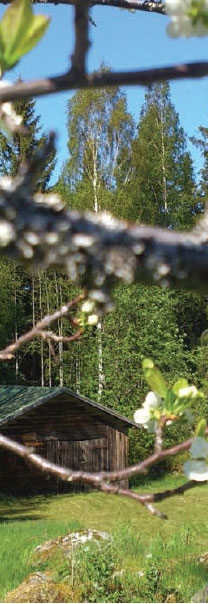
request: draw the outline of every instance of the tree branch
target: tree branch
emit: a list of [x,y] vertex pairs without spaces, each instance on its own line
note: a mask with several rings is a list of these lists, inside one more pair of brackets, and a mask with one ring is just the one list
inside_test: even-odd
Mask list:
[[79,88],[93,88],[135,85],[148,86],[155,82],[178,80],[190,78],[201,78],[208,75],[208,61],[180,64],[171,66],[159,67],[135,71],[119,72],[97,72],[84,75],[80,72],[76,74],[73,69],[65,74],[48,78],[44,78],[37,80],[22,82],[11,86],[5,87],[0,90],[0,102],[13,101],[17,99],[41,96]]
[[[81,275],[83,284],[88,290],[88,296],[96,303],[98,315],[101,315],[112,308],[111,291],[116,279],[121,279],[128,283],[136,282],[148,285],[158,285],[195,291],[208,292],[208,216],[206,212],[193,231],[179,232],[146,226],[132,225],[112,217],[106,213],[96,214],[89,212],[83,213],[67,210],[57,194],[33,194],[38,176],[38,171],[53,146],[53,137],[51,137],[47,145],[37,152],[32,164],[22,169],[17,177],[1,177],[0,182],[0,250],[2,255],[25,265],[31,270],[46,269],[50,267],[63,269],[70,279],[75,280]],[[39,331],[48,327],[49,323],[43,327],[39,326]]]
[[[105,7],[106,6],[111,6],[115,8],[123,8],[128,10],[132,9],[136,11],[142,11],[161,14],[165,14],[164,3],[156,0],[155,1],[147,0],[91,0],[90,5],[92,7],[98,5]],[[60,5],[74,5],[77,0],[32,0],[32,4],[54,4],[55,6]],[[5,5],[9,4],[11,0],[0,0],[0,4]],[[86,2],[83,0],[83,4]]]
[[54,313],[52,315],[48,315],[36,323],[36,325],[29,331],[21,336],[14,342],[8,346],[3,350],[0,351],[0,360],[4,360],[13,358],[14,353],[23,346],[23,345],[32,340],[39,337],[46,340],[52,340],[58,342],[68,342],[76,340],[80,338],[82,333],[81,329],[71,336],[58,336],[50,331],[44,330],[52,323],[63,317],[68,316],[69,311],[81,301],[85,298],[85,294],[81,294],[69,302]]
[[71,58],[71,71],[75,77],[81,78],[85,76],[86,70],[86,58],[89,47],[88,33],[89,17],[89,3],[85,0],[75,0],[75,17],[74,21],[75,39],[75,43],[74,52]]
[[[65,467],[59,466],[53,463],[39,455],[34,454],[30,448],[10,439],[2,434],[0,434],[0,447],[1,447],[21,457],[27,462],[38,468],[42,472],[49,474],[67,482],[84,482],[91,485],[104,492],[130,498],[145,506],[150,513],[164,519],[168,517],[165,514],[155,509],[153,502],[163,500],[183,493],[187,490],[198,486],[198,482],[190,481],[181,486],[174,489],[167,490],[163,492],[146,494],[140,494],[133,491],[121,488],[117,485],[108,484],[111,480],[121,480],[122,478],[132,476],[132,468],[128,468],[114,472],[103,472],[93,473],[81,471],[76,471]],[[175,454],[182,450],[187,450],[191,445],[192,439],[189,440],[176,446],[153,455],[143,462],[137,465],[137,471],[134,473],[141,473],[141,469],[149,467],[158,460],[166,458],[170,455]]]

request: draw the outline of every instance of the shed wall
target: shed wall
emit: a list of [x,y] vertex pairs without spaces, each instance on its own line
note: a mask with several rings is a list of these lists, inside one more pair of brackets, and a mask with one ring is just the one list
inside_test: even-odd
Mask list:
[[[67,404],[64,400],[57,401],[53,400],[19,417],[2,428],[4,434],[34,448],[35,452],[58,464],[77,469],[88,471],[114,470],[126,467],[128,460],[128,435],[100,421],[95,409],[89,411],[78,409],[76,405]],[[0,451],[0,491],[16,493],[34,493],[46,491],[61,491],[66,489],[67,484],[43,474],[30,467],[23,460],[12,454]],[[81,485],[71,485],[72,490],[79,489]],[[128,488],[128,482],[122,480],[122,486]]]

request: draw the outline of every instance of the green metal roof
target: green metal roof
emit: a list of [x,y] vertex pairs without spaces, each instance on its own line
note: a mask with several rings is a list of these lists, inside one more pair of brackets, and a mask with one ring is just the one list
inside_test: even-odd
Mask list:
[[41,399],[48,400],[48,396],[60,390],[60,388],[46,387],[37,387],[15,386],[8,386],[0,386],[0,423],[6,423],[8,420],[21,414],[29,408],[36,406],[37,402]]
[[120,415],[112,410],[102,406],[80,395],[76,394],[68,388],[62,387],[44,387],[12,386],[8,386],[0,386],[0,425],[5,424],[14,419],[54,398],[58,395],[67,394],[69,397],[74,399],[75,405],[77,400],[81,401],[85,404],[95,408],[101,416],[111,416],[112,420],[126,424],[130,427],[137,427],[139,426],[132,421]]

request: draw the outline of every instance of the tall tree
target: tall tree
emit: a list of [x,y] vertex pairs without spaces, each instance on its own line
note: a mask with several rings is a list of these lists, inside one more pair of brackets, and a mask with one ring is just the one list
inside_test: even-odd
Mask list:
[[75,191],[74,202],[77,208],[86,208],[86,194],[89,194],[87,206],[95,212],[106,209],[111,205],[111,194],[115,189],[118,174],[122,168],[123,184],[126,177],[126,168],[131,150],[131,143],[134,129],[132,117],[127,110],[125,94],[117,88],[96,90],[83,90],[76,92],[68,104],[67,114],[69,159],[64,167],[60,180],[59,185],[63,193],[65,185],[66,196],[71,191],[71,202]]
[[138,126],[138,134],[133,144],[132,155],[132,166],[131,181],[129,189],[129,196],[131,200],[128,211],[131,218],[140,222],[148,223],[182,229],[190,227],[195,213],[195,187],[191,157],[186,148],[186,137],[183,129],[180,125],[179,117],[171,101],[169,83],[153,84],[147,91]]
[[[64,168],[58,187],[67,200],[78,209],[83,209],[87,207],[97,213],[98,211],[112,209],[112,199],[116,186],[118,174],[122,167],[123,181],[120,186],[128,179],[126,171],[130,153],[134,127],[132,118],[127,110],[125,95],[117,88],[112,89],[86,90],[77,91],[68,104],[68,131],[69,137],[68,142],[69,158]],[[97,338],[97,352],[98,397],[101,397],[105,383],[105,376],[103,362],[103,329],[102,320],[99,320],[96,328]]]
[[[40,120],[40,116],[35,113],[35,101],[32,99],[19,99],[13,103],[16,114],[22,117],[22,126],[25,127],[25,131],[16,134],[12,140],[9,140],[0,132],[0,175],[8,175],[15,176],[19,169],[20,164],[30,161],[34,153],[46,140],[45,134],[41,132]],[[51,152],[48,162],[43,167],[39,183],[37,189],[43,192],[46,191],[50,181],[51,175],[54,169],[56,159],[55,152]],[[17,81],[20,82],[21,78]]]
[[198,129],[199,133],[199,137],[192,137],[191,140],[200,150],[203,158],[203,166],[201,170],[201,176],[198,189],[198,212],[202,212],[204,208],[204,204],[206,203],[208,194],[208,128],[201,125]]
[[[13,140],[8,140],[1,132],[0,137],[0,176],[10,175],[15,176],[19,168],[20,164],[30,161],[34,153],[44,142],[46,138],[41,129],[40,122],[40,118],[35,111],[35,102],[31,99],[21,99],[14,102],[14,106],[16,113],[22,117],[23,132],[16,134]],[[11,278],[7,280],[8,299],[11,295],[13,311],[9,313],[10,318],[7,322],[7,342],[15,339],[31,325],[34,321],[34,278],[21,268],[5,261],[0,261],[0,271],[5,274],[9,273]],[[15,364],[15,378],[13,373],[12,381],[25,380],[39,382],[38,370],[41,364],[41,358],[39,355],[40,343],[34,342],[16,355]],[[43,167],[37,189],[43,193],[48,188],[52,172],[54,168],[56,159],[55,152],[52,152],[48,162]],[[0,338],[1,342],[5,342],[5,328],[4,321],[0,321]],[[39,307],[42,303],[42,299],[39,290]]]

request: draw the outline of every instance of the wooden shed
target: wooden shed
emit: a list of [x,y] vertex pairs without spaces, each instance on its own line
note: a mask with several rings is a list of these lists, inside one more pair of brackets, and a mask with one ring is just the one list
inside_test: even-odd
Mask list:
[[[35,452],[58,464],[76,469],[82,468],[87,471],[113,470],[126,467],[128,463],[128,429],[134,427],[139,427],[135,423],[100,405],[63,387],[44,387],[0,386],[0,432],[21,443],[34,448]],[[16,494],[32,494],[50,491],[60,492],[71,487],[65,483],[42,473],[31,467],[22,459],[17,456],[2,449],[0,453],[0,492]],[[71,485],[72,489],[84,489],[84,485]],[[122,481],[122,485],[128,486],[127,481]]]

